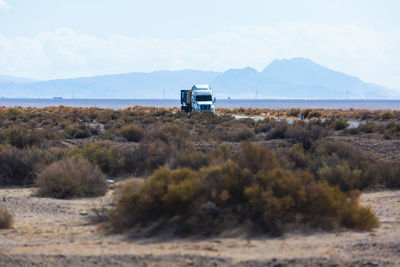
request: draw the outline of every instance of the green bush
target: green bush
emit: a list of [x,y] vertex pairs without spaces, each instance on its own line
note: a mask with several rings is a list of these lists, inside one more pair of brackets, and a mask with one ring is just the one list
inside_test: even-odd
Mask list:
[[325,166],[318,171],[318,176],[319,174],[320,179],[328,181],[332,185],[337,185],[344,191],[348,191],[357,188],[361,188],[362,179],[366,177],[363,174],[362,170],[356,169],[352,170],[349,166],[347,162],[334,166],[336,167],[331,167]]
[[122,151],[116,146],[106,144],[92,143],[87,143],[84,147],[80,149],[76,149],[73,153],[74,156],[80,158],[85,158],[90,162],[99,166],[102,171],[107,174],[112,175],[116,175],[120,174],[123,170],[124,164],[124,159]]
[[347,191],[355,189],[360,189],[380,187],[397,188],[400,184],[400,167],[398,164],[387,162],[378,158],[372,154],[362,151],[349,144],[339,142],[323,141],[317,143],[314,151],[309,155],[311,159],[308,166],[318,179],[326,180],[332,185],[339,185],[342,190]]
[[123,127],[120,131],[120,133],[127,141],[132,142],[138,142],[142,140],[144,136],[144,130],[140,127],[136,125],[130,125]]
[[172,171],[164,168],[160,168],[143,184],[136,190],[128,185],[124,188],[115,210],[111,215],[111,220],[115,227],[126,227],[135,223],[142,221],[156,220],[165,216],[173,216],[177,214],[185,214],[189,212],[195,199],[195,195],[199,193],[200,185],[197,178],[198,174],[195,171],[187,169],[179,169]]
[[0,206],[0,229],[7,229],[12,227],[13,223],[13,218],[12,214],[8,211],[6,207],[2,206]]
[[53,163],[44,169],[38,176],[36,180],[36,184],[39,188],[38,194],[42,196],[58,198],[85,197],[91,197],[104,195],[107,189],[105,175],[94,165],[83,159],[78,159],[68,158]]

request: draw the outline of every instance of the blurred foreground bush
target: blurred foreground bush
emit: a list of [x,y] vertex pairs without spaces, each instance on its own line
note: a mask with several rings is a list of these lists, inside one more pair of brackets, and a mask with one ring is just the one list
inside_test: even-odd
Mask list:
[[168,229],[179,235],[191,235],[195,234],[206,235],[218,234],[251,223],[250,229],[255,232],[259,231],[274,235],[281,234],[290,224],[303,225],[310,225],[317,228],[330,229],[341,227],[353,228],[363,230],[370,229],[378,226],[378,220],[368,208],[360,207],[358,203],[359,191],[342,192],[339,187],[329,185],[326,181],[316,182],[313,175],[306,171],[292,171],[283,169],[279,164],[275,154],[267,149],[246,142],[242,143],[239,151],[233,161],[229,160],[224,163],[201,169],[197,171],[184,168],[173,170],[162,168],[158,170],[138,188],[127,186],[123,190],[110,219],[115,229],[120,230],[146,224],[159,223],[159,229]]

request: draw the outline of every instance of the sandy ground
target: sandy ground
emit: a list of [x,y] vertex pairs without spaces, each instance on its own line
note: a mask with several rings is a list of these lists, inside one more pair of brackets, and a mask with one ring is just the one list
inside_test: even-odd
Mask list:
[[[363,193],[361,203],[370,206],[382,222],[378,229],[367,232],[356,232],[343,230],[334,232],[289,233],[279,238],[261,237],[249,240],[242,238],[218,238],[202,240],[185,239],[175,240],[135,240],[124,235],[105,235],[89,218],[93,213],[93,208],[111,204],[113,197],[113,189],[105,197],[70,200],[59,200],[34,197],[32,188],[2,188],[0,192],[0,205],[4,205],[13,213],[15,221],[13,229],[0,230],[0,266],[133,266],[185,266],[189,265],[204,266],[284,266],[288,265],[299,266],[305,265],[314,266],[356,265],[369,266],[400,266],[400,191],[390,191]],[[81,211],[87,211],[90,215],[81,215]]]

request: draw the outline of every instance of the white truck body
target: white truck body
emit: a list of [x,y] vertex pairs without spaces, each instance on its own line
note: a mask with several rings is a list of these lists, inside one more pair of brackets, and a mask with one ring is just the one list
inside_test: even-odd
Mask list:
[[214,101],[215,103],[215,98],[213,98],[213,94],[211,89],[209,85],[194,85],[191,90],[181,90],[181,105],[182,105],[181,109],[188,112],[192,111],[205,112],[215,112]]

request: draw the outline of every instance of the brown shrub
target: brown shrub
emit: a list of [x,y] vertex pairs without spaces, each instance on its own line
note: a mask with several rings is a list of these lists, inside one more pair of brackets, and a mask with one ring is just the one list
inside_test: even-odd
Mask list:
[[194,151],[190,152],[184,151],[180,151],[176,157],[171,163],[170,165],[173,169],[181,167],[185,167],[196,170],[199,170],[201,167],[208,166],[210,160],[210,156],[200,151]]
[[8,147],[0,147],[0,185],[28,185],[32,184],[39,166],[40,162],[39,151],[35,150],[22,150],[12,147],[6,146]]
[[[158,223],[158,231],[163,230],[183,234],[217,234],[229,229],[241,227],[246,222],[251,222],[253,231],[260,231],[275,235],[282,233],[288,223],[308,224],[314,227],[329,229],[340,227],[363,229],[370,229],[378,226],[378,221],[368,208],[359,207],[358,202],[359,193],[352,191],[345,193],[336,186],[331,186],[326,182],[315,182],[313,176],[307,172],[293,172],[276,167],[268,172],[259,172],[255,174],[248,169],[244,169],[232,161],[226,163],[197,171],[186,169],[169,170],[163,167],[157,171],[136,190],[131,187],[125,187],[110,218],[113,225],[117,230],[154,223]],[[296,218],[302,218],[299,222]]]
[[387,120],[394,119],[395,117],[393,113],[389,111],[387,111],[385,112],[380,115],[380,119],[383,120]]
[[239,151],[236,156],[236,160],[241,168],[246,168],[250,169],[254,174],[261,170],[264,171],[272,170],[278,166],[278,162],[273,151],[269,150],[268,148],[264,148],[256,145],[248,141],[246,142],[241,142]]
[[287,114],[287,116],[292,117],[297,117],[299,116],[301,111],[299,110],[301,109],[290,109]]
[[136,125],[131,125],[123,127],[120,131],[120,135],[122,135],[127,141],[132,142],[138,142],[142,140],[144,136],[144,130],[140,127]]
[[7,229],[12,227],[13,223],[13,218],[12,214],[8,211],[6,207],[2,206],[0,206],[0,229]]
[[39,144],[40,140],[39,136],[28,132],[25,128],[18,126],[13,126],[11,127],[5,131],[4,136],[3,138],[7,140],[9,144],[18,148],[23,148]]
[[107,189],[105,180],[107,179],[104,174],[94,165],[93,165],[84,159],[76,159],[68,158],[53,163],[43,170],[38,176],[36,183],[39,188],[38,194],[42,196],[59,198],[82,197],[90,197],[104,195]]

